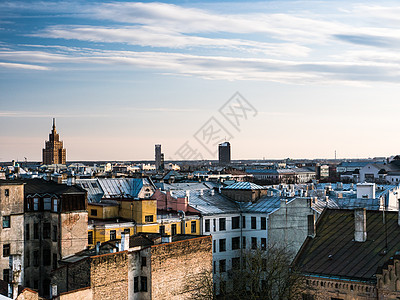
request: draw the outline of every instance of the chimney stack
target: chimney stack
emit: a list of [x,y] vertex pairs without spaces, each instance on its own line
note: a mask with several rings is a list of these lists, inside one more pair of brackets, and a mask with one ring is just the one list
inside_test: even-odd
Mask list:
[[121,251],[125,251],[129,249],[129,234],[127,233],[121,233]]
[[357,242],[365,242],[367,238],[366,223],[366,209],[364,208],[359,208],[354,210],[355,226],[355,233],[354,240]]

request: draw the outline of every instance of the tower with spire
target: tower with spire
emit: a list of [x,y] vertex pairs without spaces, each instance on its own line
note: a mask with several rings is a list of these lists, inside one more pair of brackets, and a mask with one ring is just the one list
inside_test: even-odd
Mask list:
[[49,135],[49,140],[45,142],[45,147],[43,150],[43,164],[47,165],[54,164],[66,164],[66,149],[63,148],[63,142],[59,140],[59,135],[56,130],[55,119],[54,117],[53,119],[53,124],[51,133]]

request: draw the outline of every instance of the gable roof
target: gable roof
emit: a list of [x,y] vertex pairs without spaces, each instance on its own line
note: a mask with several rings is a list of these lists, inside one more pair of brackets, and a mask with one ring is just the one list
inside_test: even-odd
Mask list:
[[331,277],[348,280],[371,281],[376,281],[375,275],[379,266],[381,266],[400,249],[400,227],[398,224],[398,212],[384,212],[386,224],[383,223],[383,212],[379,211],[366,211],[367,239],[365,242],[354,242],[354,211],[350,210],[327,209],[321,216],[317,224],[316,236],[313,238],[307,238],[293,263],[303,274],[307,274],[312,276]]

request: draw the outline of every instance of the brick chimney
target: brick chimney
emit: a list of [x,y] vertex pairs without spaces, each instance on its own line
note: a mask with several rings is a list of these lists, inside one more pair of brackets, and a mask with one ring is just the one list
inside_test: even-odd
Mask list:
[[366,223],[366,209],[364,208],[359,208],[354,210],[355,227],[355,231],[354,240],[357,242],[365,242],[367,238]]

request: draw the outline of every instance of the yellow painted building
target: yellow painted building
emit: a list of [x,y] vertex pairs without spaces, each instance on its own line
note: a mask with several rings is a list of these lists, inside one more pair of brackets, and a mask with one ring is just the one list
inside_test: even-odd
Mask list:
[[93,246],[98,242],[103,242],[114,239],[121,239],[121,232],[128,232],[132,235],[141,232],[163,233],[168,235],[181,234],[187,234],[200,235],[200,217],[197,215],[184,216],[183,219],[175,212],[161,214],[157,215],[157,200],[151,199],[146,199],[132,200],[122,199],[120,200],[110,200],[99,203],[88,203],[88,211],[90,219],[88,229],[88,242],[89,246]]

